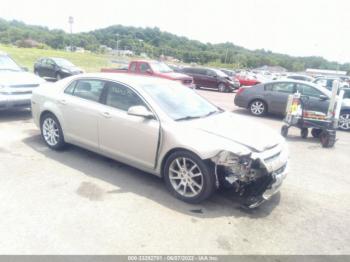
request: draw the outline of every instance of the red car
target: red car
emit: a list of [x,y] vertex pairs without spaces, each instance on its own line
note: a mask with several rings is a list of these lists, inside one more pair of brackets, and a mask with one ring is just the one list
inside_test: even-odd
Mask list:
[[187,86],[192,88],[194,87],[193,82],[193,78],[187,75],[175,72],[169,67],[164,63],[156,61],[135,60],[130,62],[127,69],[121,69],[105,68],[101,69],[101,72],[120,73],[129,73],[143,75],[156,77],[163,78],[171,80],[178,81]]
[[261,82],[256,79],[251,77],[250,77],[242,75],[236,75],[236,77],[239,81],[242,87],[243,86],[252,86],[260,83]]

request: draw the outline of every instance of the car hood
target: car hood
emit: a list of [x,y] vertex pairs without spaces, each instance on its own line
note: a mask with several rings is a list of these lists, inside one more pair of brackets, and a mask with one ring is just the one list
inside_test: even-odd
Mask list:
[[246,117],[238,116],[229,112],[225,112],[223,113],[192,121],[188,121],[188,124],[197,129],[203,132],[220,137],[244,146],[255,152],[261,152],[271,148],[283,142],[283,138],[277,132],[266,126],[245,118]]
[[23,71],[1,71],[0,69],[0,85],[9,86],[18,85],[39,84],[45,82],[43,79],[31,73]]

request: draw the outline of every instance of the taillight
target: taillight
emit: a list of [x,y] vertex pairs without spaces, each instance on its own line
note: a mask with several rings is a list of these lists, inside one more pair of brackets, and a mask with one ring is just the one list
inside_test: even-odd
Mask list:
[[245,89],[246,88],[241,88],[243,87],[239,88],[237,92],[236,91],[236,96],[241,94]]

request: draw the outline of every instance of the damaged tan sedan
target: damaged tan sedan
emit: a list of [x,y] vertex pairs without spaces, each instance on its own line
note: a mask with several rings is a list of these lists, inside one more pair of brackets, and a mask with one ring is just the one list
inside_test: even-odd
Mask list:
[[246,207],[254,208],[277,192],[287,173],[288,150],[285,141],[279,134],[262,125],[218,108],[200,96],[195,91],[176,82],[160,79],[120,74],[107,74],[99,73],[74,76],[57,82],[51,86],[43,86],[34,90],[32,98],[32,112],[35,123],[41,130],[42,137],[47,146],[55,150],[62,150],[67,143],[79,146],[106,156],[163,178],[167,187],[174,196],[189,203],[199,203],[210,197],[220,186],[236,191]]

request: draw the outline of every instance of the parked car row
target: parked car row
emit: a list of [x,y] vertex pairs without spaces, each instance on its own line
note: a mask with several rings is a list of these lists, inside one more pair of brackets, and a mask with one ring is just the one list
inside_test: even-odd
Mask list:
[[45,81],[43,79],[31,73],[27,72],[27,69],[21,67],[10,57],[7,54],[0,51],[0,110],[4,110],[16,108],[27,108],[31,106],[31,99],[32,91]]

